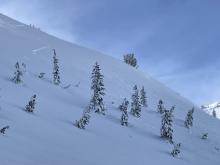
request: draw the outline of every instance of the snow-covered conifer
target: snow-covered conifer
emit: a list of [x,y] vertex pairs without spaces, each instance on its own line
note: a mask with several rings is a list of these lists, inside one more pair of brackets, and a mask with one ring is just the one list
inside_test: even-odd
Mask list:
[[33,112],[35,108],[36,100],[36,95],[33,95],[28,103],[25,108],[26,111],[29,112]]
[[135,54],[128,54],[124,55],[124,61],[125,63],[130,65],[134,67],[137,67],[137,60],[134,55]]
[[129,100],[128,102],[126,98],[125,98],[121,106],[120,107],[121,112],[122,110],[121,121],[121,125],[124,126],[124,125],[127,126],[128,124],[128,113],[127,108],[128,110]]
[[141,106],[139,98],[139,93],[137,87],[137,86],[136,84],[133,88],[134,92],[132,95],[131,101],[132,99],[131,106],[131,114],[136,117],[140,117],[141,115]]
[[15,67],[16,71],[14,73],[14,78],[13,76],[12,81],[16,83],[17,84],[22,82],[21,78],[23,74],[21,70],[20,66],[18,62],[16,62]]
[[105,113],[105,109],[103,101],[103,96],[105,95],[104,90],[105,90],[104,85],[103,78],[105,77],[101,74],[101,70],[99,64],[98,65],[97,61],[93,67],[91,79],[92,79],[91,89],[93,93],[92,92],[92,97],[91,101],[92,109],[94,109],[96,113],[106,114]]
[[164,112],[164,108],[165,110],[163,103],[163,101],[161,100],[159,100],[158,107],[157,106],[157,111],[161,114],[165,113]]
[[184,123],[185,127],[189,128],[193,126],[193,120],[194,106],[192,109],[188,111],[186,118]]
[[126,98],[124,98],[122,103],[123,104],[119,105],[118,109],[119,107],[119,110],[123,111],[124,107],[127,106],[128,106],[129,102]]
[[201,138],[201,139],[206,140],[208,139],[208,133],[204,133]]
[[164,109],[164,113],[162,114],[161,127],[160,131],[161,133],[161,137],[167,140],[171,143],[173,143],[172,138],[173,140],[172,132],[173,134],[172,124],[173,120],[172,122],[172,114],[170,110]]
[[144,85],[140,91],[140,102],[143,107],[147,107],[147,98],[146,93],[144,87]]
[[172,156],[174,157],[178,156],[178,155],[180,152],[181,143],[177,143],[177,144],[174,143],[173,145],[174,147],[171,153]]
[[79,128],[81,129],[85,129],[85,126],[89,124],[90,116],[91,118],[90,113],[90,108],[92,107],[88,106],[87,106],[84,112],[83,113],[83,114],[79,121],[76,121],[75,125]]
[[60,80],[60,76],[59,69],[58,60],[56,56],[56,52],[54,48],[53,50],[54,54],[53,59],[53,82],[55,85],[59,85],[61,81]]

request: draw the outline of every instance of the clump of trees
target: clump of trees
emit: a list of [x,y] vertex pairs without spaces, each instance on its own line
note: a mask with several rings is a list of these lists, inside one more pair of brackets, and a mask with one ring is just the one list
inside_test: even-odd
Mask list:
[[133,67],[138,67],[137,64],[137,60],[134,54],[133,53],[131,54],[127,54],[123,56],[123,59],[125,63],[132,66]]

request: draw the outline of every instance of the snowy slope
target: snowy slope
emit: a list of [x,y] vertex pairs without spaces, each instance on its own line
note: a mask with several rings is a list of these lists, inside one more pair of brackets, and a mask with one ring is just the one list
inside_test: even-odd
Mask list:
[[[219,120],[215,120],[200,110],[196,109],[194,116],[195,117],[194,126],[189,132],[183,125],[187,111],[192,108],[193,104],[189,101],[179,95],[152,78],[118,60],[95,51],[70,43],[64,41],[11,19],[5,16],[0,14],[0,96],[1,94],[0,103],[1,108],[0,115],[0,126],[10,125],[10,129],[7,132],[6,136],[0,136],[0,164],[5,165],[58,165],[62,164],[69,165],[111,165],[115,164],[138,165],[148,164],[191,165],[216,165],[220,164],[220,134],[219,130],[220,124]],[[81,130],[73,126],[73,121],[78,120],[89,100],[91,94],[90,87],[90,75],[92,67],[97,60],[102,68],[106,90],[105,103],[108,111],[105,116],[92,113],[91,121],[86,130]],[[139,119],[129,116],[129,128],[120,126],[120,119],[121,113],[117,108],[124,97],[130,98],[132,92],[132,88],[136,83],[139,88],[144,85],[147,92],[149,107],[142,110],[142,117]],[[165,141],[160,139],[160,116],[156,111],[156,107],[159,99],[163,99],[168,107],[176,105],[174,124],[174,141],[182,143],[181,153],[178,158],[171,157],[169,153],[173,147]],[[52,63],[52,48],[56,49],[60,64],[62,85],[56,86],[51,83]],[[27,65],[25,74],[23,80],[23,84],[14,84],[9,79],[13,76],[15,61],[23,62]],[[23,109],[29,99],[33,94],[37,94],[37,101],[36,112],[33,114],[26,113]],[[209,132],[209,138],[205,141],[200,138],[203,132]],[[41,72],[45,72],[46,76],[45,80],[41,80],[36,76]],[[73,84],[67,89],[62,88],[69,84]],[[79,87],[74,86],[80,82]]]

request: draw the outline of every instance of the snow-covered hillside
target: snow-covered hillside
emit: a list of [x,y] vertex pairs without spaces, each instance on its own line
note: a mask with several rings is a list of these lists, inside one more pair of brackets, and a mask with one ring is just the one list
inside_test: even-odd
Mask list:
[[[212,116],[220,119],[220,103],[218,102],[214,102],[214,103],[207,105],[203,105],[201,106],[202,110],[203,110],[210,115],[212,115]],[[212,112],[215,111],[214,113]]]
[[[1,108],[0,113],[0,128],[9,124],[10,127],[5,136],[0,135],[0,165],[58,165],[62,164],[67,165],[123,165],[163,164],[176,165],[216,165],[220,164],[220,124],[219,120],[214,119],[202,111],[196,109],[194,115],[194,126],[189,130],[184,127],[184,122],[187,111],[192,108],[193,104],[189,101],[182,97],[148,75],[144,75],[142,72],[127,65],[121,61],[92,50],[58,39],[32,27],[23,24],[0,14],[0,104]],[[91,115],[91,121],[85,130],[80,130],[72,124],[80,118],[85,107],[89,102],[91,94],[90,87],[91,81],[90,79],[92,67],[96,61],[99,63],[104,75],[104,81],[106,90],[105,103],[107,111],[105,116],[93,113]],[[142,109],[142,114],[141,118],[135,118],[129,115],[129,127],[124,127],[120,125],[121,112],[117,108],[125,96],[130,99],[132,92],[132,88],[136,83],[140,89],[143,85],[147,91],[148,103],[148,108]],[[159,99],[164,100],[167,108],[176,105],[173,127],[174,131],[174,141],[182,143],[181,154],[175,159],[169,154],[173,147],[168,143],[160,138],[160,133],[161,117],[156,111],[157,104]],[[62,84],[58,86],[52,84],[52,77],[53,65],[52,60],[53,54],[52,49],[56,49],[57,55],[59,60]],[[26,64],[26,71],[24,75],[22,84],[16,84],[10,81],[15,70],[14,66],[17,61],[22,62]],[[32,114],[28,113],[23,110],[30,98],[33,94],[37,95],[36,111]],[[37,78],[40,72],[46,72],[44,80]],[[201,134],[209,132],[207,140],[201,140]],[[68,88],[63,88],[69,84],[73,84]]]

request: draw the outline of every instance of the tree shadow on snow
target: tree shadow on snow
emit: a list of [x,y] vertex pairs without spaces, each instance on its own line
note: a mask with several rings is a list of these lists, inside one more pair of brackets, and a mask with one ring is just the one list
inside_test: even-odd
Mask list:
[[164,155],[168,155],[167,156],[171,158],[169,159],[183,160],[181,161],[189,162],[184,158],[183,157],[181,154],[181,152],[178,156],[174,157],[171,155],[171,149],[169,152],[169,148],[168,150],[163,150],[157,151],[160,153]]
[[160,114],[154,110],[146,109],[145,113],[146,111],[146,113],[155,114]]
[[139,135],[144,137],[153,139],[160,140],[161,142],[161,140],[160,136],[151,132],[149,132],[145,130],[139,128],[133,125],[134,126],[130,125],[132,126],[129,126],[130,130]]
[[12,79],[12,77],[1,76],[3,80],[7,81],[8,82],[14,83]]
[[25,108],[18,105],[12,104],[13,107],[20,110],[25,111]]
[[35,116],[39,116],[39,114],[35,112],[27,112],[25,108],[18,105],[12,104],[13,107],[27,113],[28,114]]
[[181,127],[185,127],[184,124],[184,120],[182,119],[175,118],[177,119],[174,119],[175,124]]
[[114,123],[118,124],[116,125],[120,124],[120,119],[115,117],[116,116],[114,116],[110,114],[106,114],[105,116],[106,118]]
[[97,135],[96,133],[89,128],[89,124],[88,127],[87,125],[85,129],[81,129],[76,126],[76,120],[73,120],[61,119],[62,118],[58,119],[59,121],[63,123],[67,126],[67,125],[73,128],[70,129],[73,129],[84,132]]

